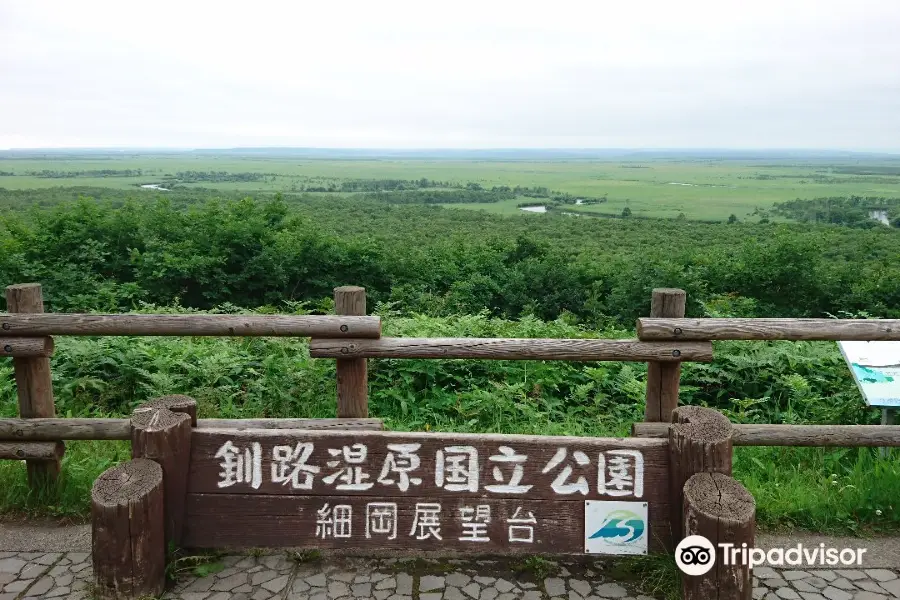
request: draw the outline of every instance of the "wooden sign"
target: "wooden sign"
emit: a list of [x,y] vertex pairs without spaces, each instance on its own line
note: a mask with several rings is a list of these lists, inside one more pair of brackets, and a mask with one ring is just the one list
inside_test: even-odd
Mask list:
[[[627,439],[358,431],[193,429],[192,451],[185,515],[185,545],[194,547],[275,546],[339,548],[396,548],[408,550],[439,550],[581,553],[596,550],[598,537],[604,552],[635,553],[664,544],[669,535],[668,447],[667,440],[631,438]],[[591,531],[585,531],[587,501],[591,501]],[[611,514],[601,513],[606,500]]]

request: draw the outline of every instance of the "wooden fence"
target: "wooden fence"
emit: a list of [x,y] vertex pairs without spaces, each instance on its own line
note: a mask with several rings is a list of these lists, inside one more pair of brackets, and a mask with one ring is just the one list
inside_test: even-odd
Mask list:
[[[337,419],[368,419],[367,358],[421,358],[588,361],[648,361],[647,421],[668,421],[677,401],[681,361],[712,361],[712,344],[708,341],[660,341],[585,339],[382,338],[379,317],[366,316],[365,288],[349,286],[334,289],[336,316],[113,314],[44,314],[41,285],[23,284],[7,287],[8,314],[0,315],[0,356],[13,356],[21,419],[0,419],[0,458],[27,459],[29,479],[34,486],[57,477],[62,446],[49,443],[83,439],[128,439],[128,420],[104,419],[55,419],[49,358],[54,352],[53,336],[309,336],[311,357],[336,359]],[[680,290],[661,289],[653,291],[651,315],[678,317],[684,315],[685,293]],[[333,423],[332,427],[358,426],[362,421]],[[307,423],[322,429],[327,425],[320,421]]]
[[[645,525],[646,550],[670,550],[687,534],[703,534],[710,540],[753,545],[755,507],[748,491],[730,477],[733,445],[900,446],[899,426],[828,426],[732,425],[717,411],[678,406],[680,362],[713,360],[712,340],[900,340],[899,320],[745,319],[684,319],[685,292],[673,289],[653,290],[650,317],[638,319],[638,339],[382,338],[380,318],[367,316],[364,288],[335,288],[335,316],[137,315],[44,314],[40,284],[7,287],[8,314],[0,314],[0,355],[13,356],[21,418],[0,420],[0,458],[25,460],[32,486],[57,478],[64,440],[131,440],[133,460],[103,473],[92,490],[96,589],[104,597],[129,597],[158,592],[166,542],[202,547],[246,545],[401,548],[590,553],[605,540],[600,528],[593,539],[588,533],[591,506],[620,502]],[[310,356],[336,360],[336,419],[198,419],[193,399],[171,395],[144,405],[128,419],[60,419],[55,416],[49,359],[55,335],[310,336]],[[645,422],[634,424],[632,438],[620,439],[384,432],[381,420],[369,417],[367,360],[383,358],[421,358],[648,362]],[[749,568],[737,566],[685,579],[684,592],[688,598],[750,598]],[[435,507],[455,516],[438,535]],[[633,553],[636,546],[620,545],[613,551]],[[125,581],[139,570],[143,577]],[[374,464],[381,470],[362,473]],[[352,531],[365,531],[354,541]]]

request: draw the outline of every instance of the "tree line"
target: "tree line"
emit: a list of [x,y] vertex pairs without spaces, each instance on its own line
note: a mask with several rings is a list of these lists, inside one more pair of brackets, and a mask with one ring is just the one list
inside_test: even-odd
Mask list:
[[[741,316],[825,316],[843,311],[900,318],[900,263],[900,236],[889,228],[866,230],[815,225],[712,224],[646,219],[574,219],[549,214],[540,219],[500,216],[425,205],[395,206],[354,197],[323,198],[306,195],[279,195],[256,198],[176,192],[163,196],[106,189],[102,198],[86,197],[0,214],[0,282],[42,281],[51,311],[126,310],[145,302],[205,309],[227,304],[249,307],[284,306],[286,301],[322,303],[336,285],[365,285],[372,303],[390,303],[398,309],[438,316],[487,312],[513,318],[530,315],[546,320],[565,318],[596,326],[612,323],[630,327],[636,317],[647,315],[651,288],[670,285],[688,290],[690,315],[700,315],[711,301]],[[0,204],[10,203],[9,193],[0,191]]]

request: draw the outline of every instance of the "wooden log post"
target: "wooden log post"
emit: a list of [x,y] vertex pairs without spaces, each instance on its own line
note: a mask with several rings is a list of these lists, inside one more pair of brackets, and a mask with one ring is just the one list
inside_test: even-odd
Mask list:
[[673,541],[677,544],[682,538],[682,500],[684,484],[696,473],[715,472],[732,475],[732,426],[729,420],[718,411],[696,406],[684,406],[678,408],[673,412],[669,435],[670,469],[670,493],[672,512]]
[[[368,418],[368,397],[367,360],[363,358],[336,359],[337,381],[337,417],[342,418]],[[366,310],[366,299],[365,288],[354,286],[342,286],[334,289],[335,311],[336,315],[357,316],[365,316]]]
[[[672,412],[678,405],[678,399],[681,365],[677,362],[673,363],[649,362],[646,384],[646,398],[645,421],[652,422],[670,422]],[[679,289],[659,288],[653,290],[651,302],[651,317],[684,317],[686,304],[686,292]]]
[[[168,548],[170,542],[178,545],[181,541],[184,522],[184,508],[186,499],[192,435],[190,410],[196,415],[196,405],[190,406],[192,399],[184,396],[169,396],[152,401],[136,409],[132,417],[132,458],[144,458],[153,460],[161,466],[164,479],[164,500],[165,541]],[[175,412],[168,407],[185,409],[185,412]]]
[[[881,426],[892,426],[896,419],[897,409],[893,407],[882,407],[882,413]],[[880,447],[879,454],[881,458],[885,458],[889,456],[891,451],[889,447]]]
[[133,599],[159,596],[163,591],[165,580],[164,491],[162,468],[155,462],[145,459],[135,459],[107,470],[95,482],[91,490],[92,549],[95,596],[102,599]]
[[749,600],[752,596],[752,587],[749,564],[733,556],[729,547],[720,548],[719,544],[729,544],[738,549],[754,547],[755,535],[755,501],[749,491],[739,482],[727,475],[720,473],[698,473],[689,478],[683,487],[683,528],[686,536],[700,535],[710,541],[716,549],[715,562],[711,570],[702,575],[684,575],[682,579],[683,600]]
[[[44,356],[13,357],[14,370],[17,389],[20,416],[24,418],[55,417],[55,410],[49,358]],[[36,283],[10,285],[6,289],[7,308],[9,313],[43,313],[42,285]],[[43,483],[51,483],[57,480],[60,471],[61,455],[53,458],[37,460],[33,459],[26,462],[29,485],[33,490]],[[8,334],[8,324],[4,322],[1,334]]]

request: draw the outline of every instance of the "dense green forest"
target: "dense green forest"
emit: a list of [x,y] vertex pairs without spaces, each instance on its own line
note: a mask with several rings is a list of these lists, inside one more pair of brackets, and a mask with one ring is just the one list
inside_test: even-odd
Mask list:
[[[349,284],[366,286],[371,311],[384,317],[386,336],[633,337],[634,318],[648,314],[651,288],[665,286],[686,288],[690,316],[900,316],[900,233],[891,228],[860,229],[817,224],[703,223],[686,220],[581,218],[558,214],[504,216],[417,203],[396,204],[368,198],[369,194],[433,193],[390,184],[389,189],[342,195],[237,193],[184,190],[169,192],[86,189],[0,191],[0,283],[41,281],[48,311],[177,311],[318,313],[332,311],[332,287]],[[124,416],[143,400],[167,393],[186,393],[198,398],[202,417],[334,416],[334,361],[310,358],[306,340],[276,339],[62,338],[53,359],[54,394],[59,415]],[[632,421],[642,419],[647,365],[626,363],[385,360],[370,361],[371,411],[393,429],[625,436]],[[684,364],[680,402],[717,407],[738,422],[787,423],[878,423],[879,411],[866,407],[834,343],[820,342],[716,342],[713,364]],[[739,448],[734,471],[757,497],[760,522],[767,526],[801,526],[828,531],[891,530],[899,527],[900,466],[869,449]],[[91,481],[106,467],[128,455],[124,444],[81,442],[68,445],[62,486],[51,496],[29,494],[20,464],[0,463],[0,511],[84,515]],[[0,360],[0,416],[18,413],[10,359]]]
[[105,190],[96,198],[64,199],[80,194],[62,191],[45,207],[27,201],[35,192],[3,192],[0,206],[32,206],[0,216],[0,281],[43,281],[51,310],[125,310],[141,302],[206,309],[225,303],[246,307],[283,306],[284,301],[320,302],[339,284],[365,285],[373,302],[394,302],[399,310],[439,316],[488,312],[513,319],[529,314],[547,321],[565,315],[586,325],[632,325],[636,317],[647,314],[651,288],[670,285],[688,290],[690,315],[701,315],[703,305],[714,302],[741,316],[821,316],[855,312],[884,317],[900,317],[900,237],[892,228],[858,229],[820,225],[760,224],[709,224],[680,220],[579,218],[552,214],[512,217],[418,205],[393,206],[361,197],[270,196],[255,198],[193,192],[174,194]]

